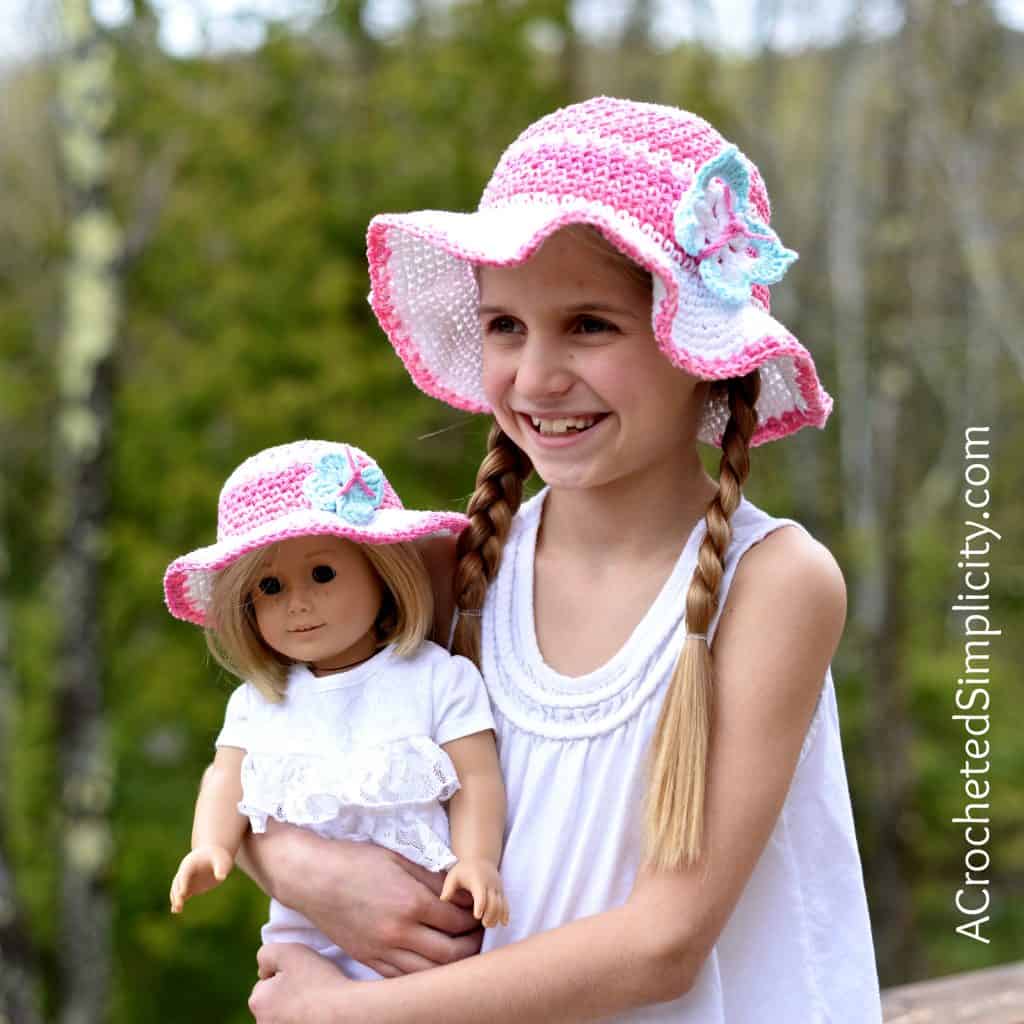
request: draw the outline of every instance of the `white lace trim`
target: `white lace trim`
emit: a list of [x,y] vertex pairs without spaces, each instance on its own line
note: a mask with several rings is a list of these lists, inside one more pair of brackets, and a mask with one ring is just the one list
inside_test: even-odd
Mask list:
[[413,809],[447,800],[461,787],[449,755],[426,736],[410,736],[375,747],[329,756],[248,752],[243,760],[241,772],[243,796],[238,811],[249,816],[254,832],[264,832],[268,817],[298,825],[323,825],[334,819],[360,817],[380,822],[404,809]]

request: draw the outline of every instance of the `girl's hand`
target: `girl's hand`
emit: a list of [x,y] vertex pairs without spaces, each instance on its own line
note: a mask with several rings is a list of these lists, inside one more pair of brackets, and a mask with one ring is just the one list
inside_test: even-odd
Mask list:
[[458,861],[449,871],[440,896],[441,900],[450,901],[459,889],[469,890],[473,897],[473,914],[478,920],[482,918],[484,926],[490,928],[498,924],[509,925],[509,912],[501,878],[495,865],[484,858],[469,858]]
[[351,981],[332,963],[305,946],[292,944],[269,944],[261,947],[257,956],[259,979],[250,996],[248,1004],[257,1024],[343,1024],[365,1020],[356,1006],[356,996],[364,983]]
[[480,948],[484,932],[467,908],[471,898],[461,892],[452,903],[439,900],[444,876],[426,870],[394,852],[371,843],[324,839],[307,830],[270,820],[265,835],[248,836],[242,846],[247,855],[242,864],[272,897],[303,914],[350,956],[390,979],[475,955]]
[[233,866],[233,857],[226,848],[219,846],[202,846],[191,851],[182,861],[172,883],[170,893],[171,913],[180,913],[186,900],[192,896],[205,892],[220,884],[230,872]]

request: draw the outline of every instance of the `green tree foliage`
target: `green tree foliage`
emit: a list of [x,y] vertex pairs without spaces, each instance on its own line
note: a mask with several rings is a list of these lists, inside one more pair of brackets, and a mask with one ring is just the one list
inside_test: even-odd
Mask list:
[[[414,18],[391,38],[367,33],[360,4],[343,0],[306,33],[276,27],[253,53],[174,60],[158,48],[153,15],[137,0],[135,20],[116,34],[118,86],[114,193],[130,246],[123,270],[125,321],[120,346],[102,620],[107,660],[106,693],[117,773],[115,1021],[244,1021],[266,899],[240,873],[172,919],[166,902],[170,878],[188,842],[195,792],[233,682],[210,663],[198,631],[169,617],[159,582],[170,559],[213,538],[219,487],[239,460],[265,446],[308,436],[346,439],[377,455],[408,505],[463,507],[482,451],[485,423],[417,394],[378,328],[366,300],[365,228],[374,213],[421,208],[472,209],[501,149],[530,121],[561,104],[602,91],[673,103],[703,113],[756,158],[767,174],[781,235],[803,255],[775,299],[774,309],[813,350],[828,388],[835,394],[839,348],[828,278],[830,96],[839,50],[729,58],[693,43],[654,47],[641,11],[620,45],[578,39],[563,0],[482,0],[445,7],[413,3]],[[942,199],[956,184],[928,150],[898,180],[925,192],[886,198],[893,183],[878,140],[897,141],[904,93],[886,80],[891,39],[868,59],[856,169],[866,249],[866,322],[872,374],[884,353],[897,369],[871,378],[872,393],[904,387],[900,469],[912,500],[899,524],[908,560],[896,583],[905,618],[896,673],[884,682],[907,697],[912,805],[904,822],[918,960],[882,965],[888,981],[983,966],[1014,956],[1011,937],[1021,931],[1022,801],[1017,793],[1024,747],[1010,728],[1009,679],[1024,652],[1012,626],[1021,621],[1024,577],[1011,526],[1020,507],[1021,376],[979,303],[959,245],[963,234]],[[0,153],[0,445],[4,462],[3,523],[15,688],[5,813],[19,892],[50,979],[56,902],[53,658],[52,375],[63,220],[51,166],[55,124],[45,116],[51,82],[45,65],[19,78],[21,134],[6,122]],[[955,936],[951,901],[964,870],[958,834],[948,821],[962,801],[961,735],[950,720],[959,653],[951,604],[962,515],[957,458],[947,450],[960,382],[972,379],[968,360],[981,344],[993,353],[988,375],[994,433],[993,505],[1005,530],[992,598],[1005,631],[993,667],[994,784],[1002,831],[993,847],[993,944],[980,947]],[[754,451],[749,495],[774,511],[802,519],[834,550],[853,591],[876,551],[849,516],[852,499],[841,480],[838,419],[828,429]],[[942,60],[942,24],[931,24],[921,37],[942,102],[918,100],[959,139],[982,123],[994,159],[980,185],[992,224],[1020,223],[1019,190],[998,184],[1020,162],[1024,102],[1011,76],[978,71],[976,60]],[[870,748],[871,637],[852,621],[835,664],[848,767],[867,868],[879,854],[874,819],[884,787]],[[986,53],[1008,71],[1020,67],[1020,38],[995,23],[972,35],[954,25],[955,38],[985,38]],[[902,271],[920,231],[929,239],[924,289],[928,308],[912,305]],[[1023,255],[1008,230],[994,239],[1004,283],[1020,280]],[[979,18],[980,5],[968,3],[956,18]],[[877,929],[886,922],[887,906],[872,904]]]

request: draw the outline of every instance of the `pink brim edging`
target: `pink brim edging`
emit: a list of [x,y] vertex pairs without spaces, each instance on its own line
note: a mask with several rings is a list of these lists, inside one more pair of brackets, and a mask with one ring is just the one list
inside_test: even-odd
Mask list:
[[[763,394],[757,405],[759,421],[751,446],[783,437],[805,426],[823,427],[833,403],[820,384],[809,352],[755,301],[738,310],[716,302],[687,264],[680,265],[670,254],[674,246],[645,227],[625,220],[603,204],[575,201],[486,208],[470,214],[430,211],[374,217],[368,232],[368,255],[372,288],[370,300],[379,321],[415,383],[422,391],[455,407],[474,412],[490,412],[481,383],[481,342],[476,314],[477,293],[473,265],[514,265],[529,259],[549,235],[570,223],[588,223],[601,230],[619,249],[653,273],[656,282],[652,324],[659,346],[673,365],[701,379],[728,379],[760,369]],[[727,416],[720,407],[707,409],[698,439],[718,446]]]
[[303,510],[275,520],[264,527],[192,552],[175,560],[167,569],[164,579],[164,590],[167,607],[175,617],[204,626],[214,575],[245,554],[294,537],[320,535],[338,536],[364,544],[388,544],[414,540],[431,535],[459,534],[468,524],[468,519],[461,514],[446,512],[427,512],[404,509],[380,509],[366,528],[351,524],[328,512]]

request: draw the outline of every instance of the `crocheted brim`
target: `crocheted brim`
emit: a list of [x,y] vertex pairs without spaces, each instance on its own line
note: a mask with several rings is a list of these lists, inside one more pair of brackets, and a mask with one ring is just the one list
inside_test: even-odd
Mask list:
[[301,510],[279,518],[246,533],[194,551],[177,559],[168,567],[164,579],[164,592],[168,609],[176,617],[204,627],[216,574],[247,553],[293,537],[316,535],[331,535],[366,544],[388,544],[412,540],[430,535],[459,534],[469,523],[462,514],[437,511],[420,511],[401,508],[380,508],[367,526],[352,525],[329,511]]
[[[573,223],[590,224],[655,278],[652,323],[657,343],[673,365],[698,378],[715,380],[741,376],[759,368],[761,379],[757,428],[749,444],[756,446],[808,426],[823,427],[833,403],[821,385],[809,352],[754,299],[742,306],[728,305],[710,293],[690,266],[678,264],[649,230],[600,203],[574,199],[551,203],[534,202],[482,208],[472,213],[433,211],[380,215],[372,219],[368,232],[368,257],[372,288],[370,302],[382,326],[419,389],[457,408],[478,412],[490,411],[482,386],[482,341],[477,312],[479,297],[473,264],[504,266],[525,262],[552,232]],[[719,447],[729,414],[723,398],[708,401],[698,435],[701,441]]]

